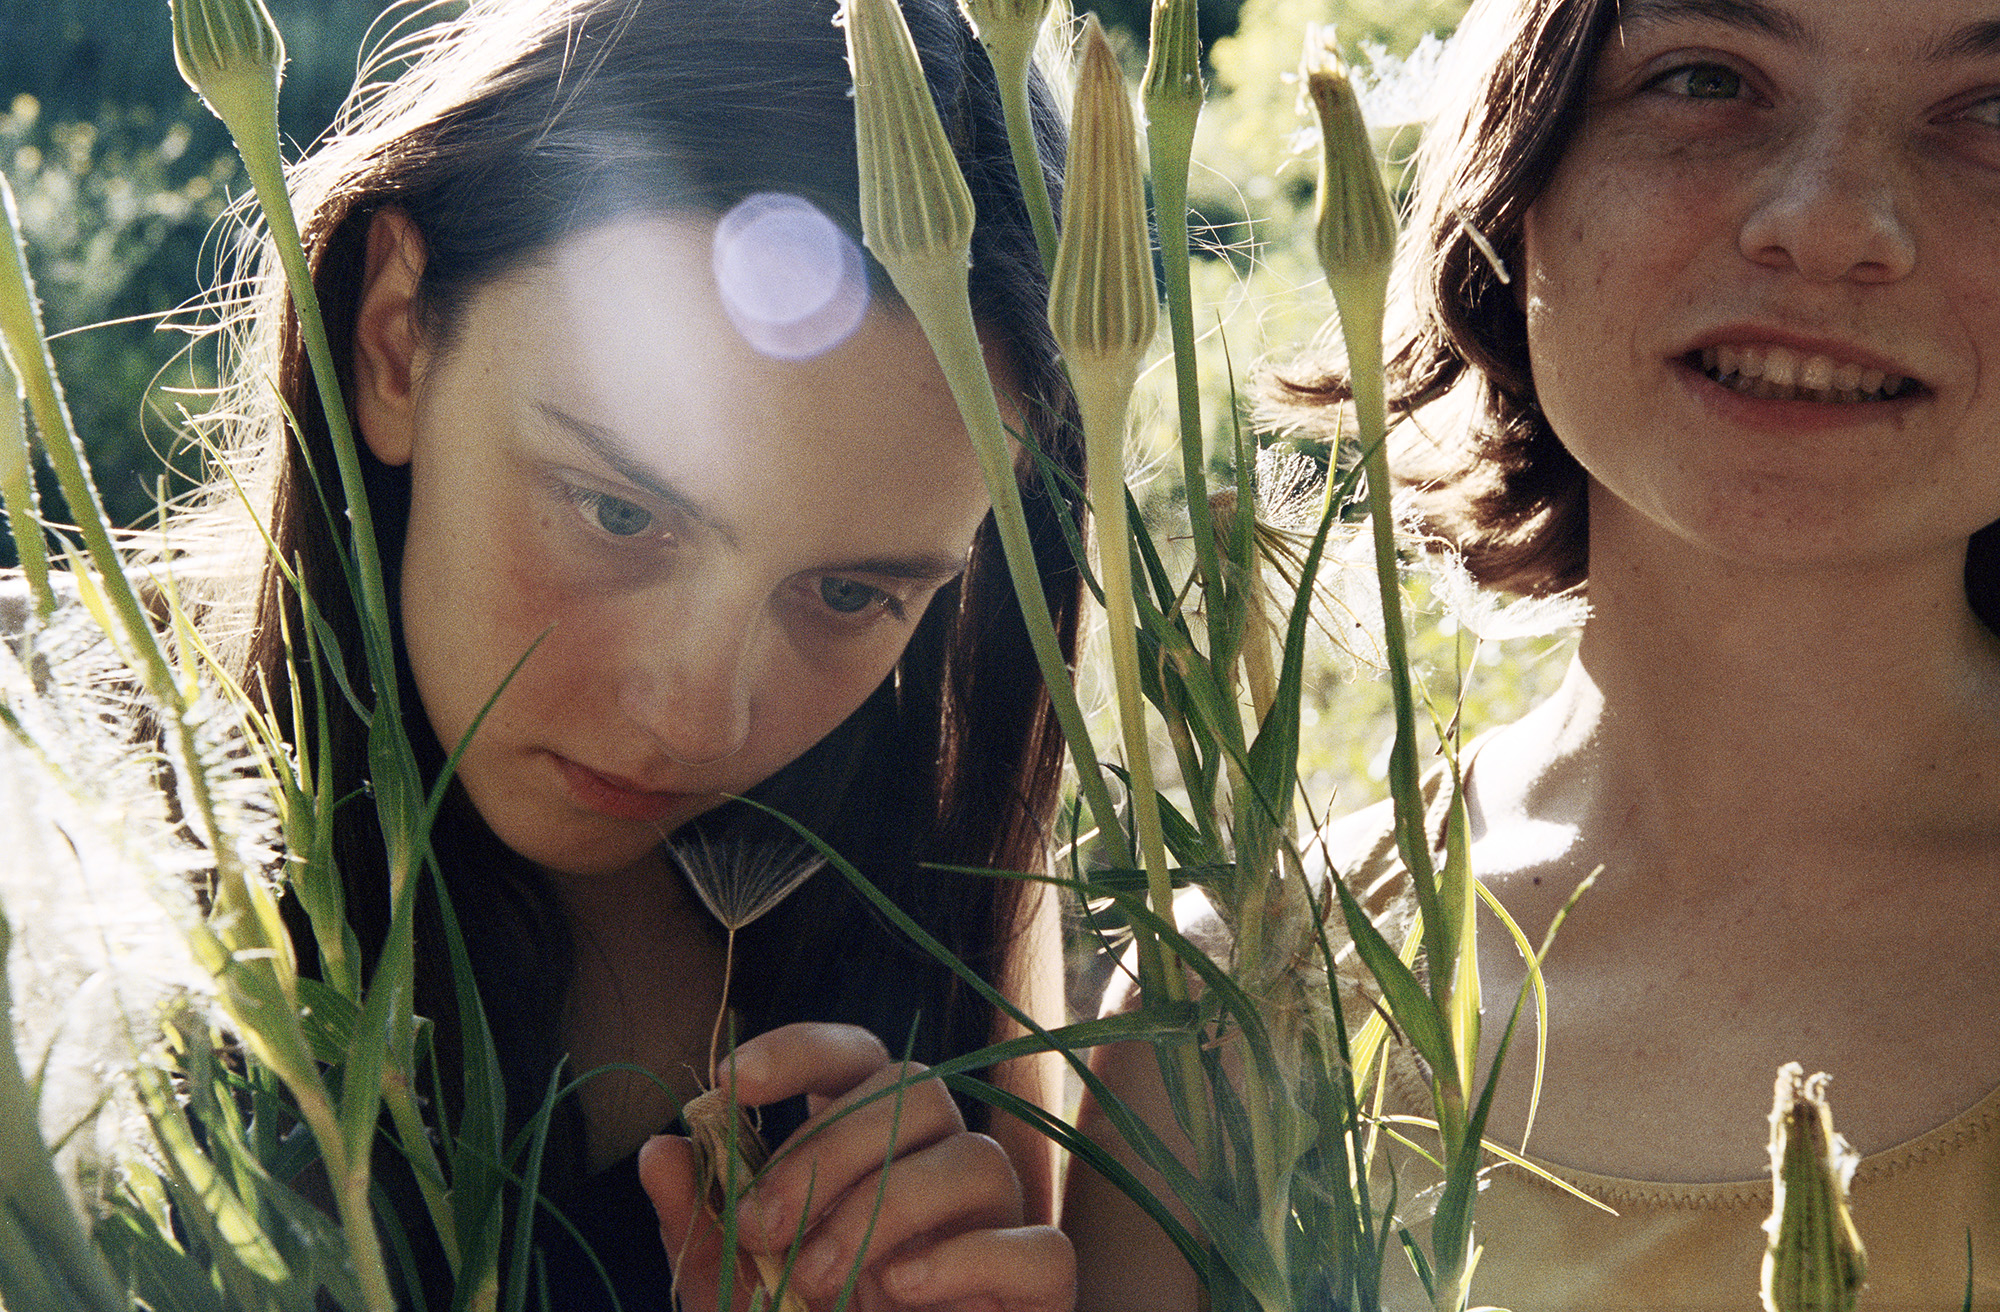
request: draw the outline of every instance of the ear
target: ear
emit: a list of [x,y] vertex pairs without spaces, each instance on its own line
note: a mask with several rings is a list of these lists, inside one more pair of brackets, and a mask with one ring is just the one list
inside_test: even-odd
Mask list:
[[422,356],[414,314],[415,297],[427,255],[423,240],[411,219],[399,208],[387,208],[374,215],[367,235],[363,283],[354,337],[356,419],[366,444],[377,459],[390,466],[407,464],[412,457],[416,425],[416,381]]

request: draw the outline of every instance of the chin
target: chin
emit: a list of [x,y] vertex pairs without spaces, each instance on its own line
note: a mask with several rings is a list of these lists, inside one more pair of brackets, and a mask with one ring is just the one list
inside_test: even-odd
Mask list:
[[623,873],[654,859],[674,829],[671,823],[658,828],[620,825],[491,825],[499,840],[518,856],[555,878],[600,878]]

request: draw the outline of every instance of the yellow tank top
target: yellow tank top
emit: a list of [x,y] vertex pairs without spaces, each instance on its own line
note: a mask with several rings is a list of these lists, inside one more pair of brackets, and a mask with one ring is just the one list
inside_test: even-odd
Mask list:
[[[1472,1286],[1472,1303],[1526,1312],[1709,1312],[1756,1312],[1771,1188],[1769,1179],[1697,1184],[1627,1180],[1535,1163],[1616,1211],[1613,1216],[1512,1165],[1495,1162],[1474,1208],[1475,1238],[1483,1248]],[[1952,1120],[1904,1144],[1861,1159],[1849,1199],[1868,1257],[1868,1278],[1857,1312],[1959,1312],[1965,1305],[1970,1237],[1973,1307],[2000,1310],[2000,1089]],[[1377,923],[1408,921],[1401,865],[1386,821],[1364,841],[1347,847],[1346,877]],[[1392,1053],[1385,1111],[1431,1115],[1428,1093],[1409,1052]],[[1429,1312],[1420,1284],[1393,1246],[1384,1271],[1384,1306],[1397,1312]],[[1409,1199],[1438,1179],[1406,1162],[1399,1167],[1399,1196]],[[1432,829],[1442,833],[1444,801],[1432,779]],[[1428,1254],[1427,1226],[1412,1226]]]
[[[1538,1164],[1617,1212],[1613,1216],[1510,1164],[1497,1165],[1474,1206],[1475,1230],[1482,1252],[1472,1288],[1473,1301],[1523,1312],[1612,1312],[1617,1309],[1755,1311],[1771,1189],[1769,1179],[1703,1184],[1635,1181]],[[1868,1253],[1869,1277],[1858,1312],[1956,1312],[1964,1306],[1969,1228],[1975,1308],[2000,1308],[2000,1090],[1953,1120],[1909,1142],[1862,1159],[1850,1188],[1853,1216]],[[1400,1312],[1430,1307],[1407,1264],[1392,1254],[1385,1276],[1385,1305]],[[1410,1114],[1429,1114],[1428,1098],[1412,1070],[1393,1068],[1388,1104]],[[1428,1183],[1404,1173],[1400,1182],[1405,1194]]]

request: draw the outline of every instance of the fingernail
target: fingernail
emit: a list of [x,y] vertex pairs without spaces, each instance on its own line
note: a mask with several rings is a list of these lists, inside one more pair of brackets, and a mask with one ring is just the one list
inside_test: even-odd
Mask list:
[[718,1081],[726,1086],[731,1079],[757,1083],[766,1077],[768,1063],[753,1046],[738,1049],[727,1057],[721,1064],[722,1069],[718,1070]]
[[826,1292],[834,1284],[837,1272],[842,1264],[840,1255],[832,1243],[825,1241],[814,1241],[800,1255],[795,1268],[798,1285],[812,1292]]
[[767,1248],[774,1240],[778,1222],[774,1203],[748,1196],[739,1202],[737,1213],[737,1225],[740,1240],[758,1249]]

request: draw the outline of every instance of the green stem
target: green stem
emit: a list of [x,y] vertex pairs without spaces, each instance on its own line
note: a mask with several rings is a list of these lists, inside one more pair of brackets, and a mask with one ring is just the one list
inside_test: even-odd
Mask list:
[[[53,613],[56,603],[50,581],[46,546],[31,469],[24,413],[25,393],[6,360],[4,352],[0,352],[0,504],[4,505],[21,568],[27,580],[39,614],[45,618]],[[6,391],[14,392],[12,405],[3,395]]]
[[965,250],[957,247],[933,256],[897,259],[891,267],[895,285],[928,337],[966,422],[993,505],[993,513],[1031,644],[1056,716],[1073,757],[1078,783],[1101,838],[1118,843],[1117,859],[1133,861],[1072,684],[1070,671],[1054,632],[1025,517],[1008,437],[1000,416],[971,313]]
[[391,632],[386,590],[356,444],[285,181],[274,134],[234,133],[239,151],[270,229],[294,305],[332,442],[350,520],[355,565],[360,585],[364,634],[379,705],[396,704],[396,675],[388,636]]
[[[1129,539],[1119,528],[1125,524],[1125,488],[1122,464],[1122,433],[1132,381],[1130,371],[1093,369],[1071,362],[1086,438],[1088,491],[1094,520],[1100,527],[1099,564],[1118,713],[1129,778],[1136,844],[1146,876],[1150,909],[1171,924],[1173,895],[1152,768],[1139,662]],[[1170,1001],[1186,1001],[1186,984],[1179,971],[1164,970],[1159,980]]]
[[1036,136],[1028,91],[1028,82],[1037,30],[1020,30],[1011,27],[997,33],[986,46],[998,80],[1012,157],[1032,224],[1045,274],[1053,272],[1059,242],[1052,203]]
[[[1215,605],[1221,570],[1209,502],[1193,320],[1187,212],[1187,184],[1196,118],[1195,112],[1154,112],[1149,123],[1148,147],[1175,376],[1182,466],[1198,577],[1203,594]],[[1210,634],[1211,654],[1219,661],[1229,659],[1226,653],[1216,651],[1216,635]]]
[[[1433,905],[1424,907],[1427,946],[1440,928],[1434,907],[1433,871],[1417,766],[1415,710],[1391,500],[1391,479],[1386,440],[1386,416],[1381,333],[1382,314],[1349,313],[1349,301],[1363,298],[1353,293],[1341,300],[1341,326],[1348,353],[1350,379],[1365,470],[1383,625],[1385,658],[1389,669],[1396,731],[1388,771],[1400,851],[1421,899]],[[1449,988],[1449,975],[1435,974],[1434,988]],[[1441,972],[1448,955],[1438,957],[1434,969]],[[1372,303],[1380,308],[1383,298],[1377,292]]]

